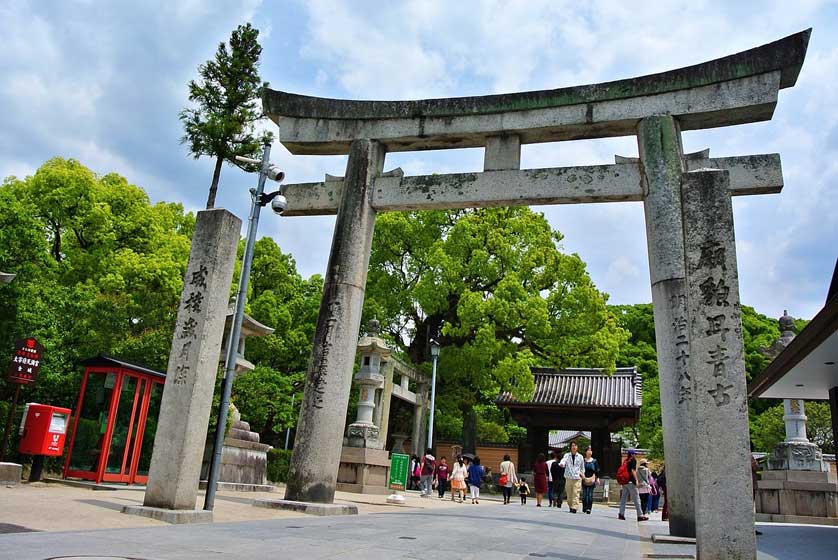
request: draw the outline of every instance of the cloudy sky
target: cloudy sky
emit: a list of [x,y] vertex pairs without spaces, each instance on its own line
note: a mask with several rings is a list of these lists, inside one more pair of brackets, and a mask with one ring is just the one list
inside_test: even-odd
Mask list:
[[[808,56],[796,87],[782,91],[774,118],[771,122],[684,134],[686,152],[709,148],[714,156],[780,152],[786,185],[781,195],[737,197],[734,203],[742,301],[775,318],[787,308],[793,316],[811,318],[823,304],[838,251],[838,186],[838,5],[835,1],[715,2],[696,0],[682,3],[603,1],[581,7],[574,1],[478,1],[412,0],[401,2],[317,0],[178,1],[0,0],[0,177],[30,175],[50,156],[73,157],[99,173],[116,171],[147,190],[153,200],[180,201],[192,211],[203,208],[212,171],[210,159],[192,160],[179,142],[182,130],[176,114],[187,104],[187,83],[237,24],[249,21],[261,30],[262,76],[275,88],[309,95],[364,99],[407,99],[488,94],[561,87],[642,75],[697,63],[757,46],[813,26]],[[564,236],[563,249],[580,254],[599,288],[609,294],[612,304],[651,301],[642,206],[638,203],[538,207]],[[277,218],[267,212],[259,228],[293,254],[303,275],[324,273],[334,219],[325,217]],[[613,155],[637,155],[634,138],[525,146],[521,165],[528,168],[613,162]],[[481,150],[390,154],[385,168],[401,166],[408,175],[482,170]],[[345,157],[292,156],[276,143],[273,160],[286,170],[289,183],[322,180],[324,173],[343,175]],[[246,217],[252,178],[232,168],[223,169],[218,204]]]

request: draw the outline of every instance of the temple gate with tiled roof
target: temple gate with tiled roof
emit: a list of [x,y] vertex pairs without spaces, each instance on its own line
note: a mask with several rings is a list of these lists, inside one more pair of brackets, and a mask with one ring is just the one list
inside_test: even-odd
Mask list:
[[519,469],[530,470],[537,454],[546,452],[549,444],[549,431],[554,429],[591,431],[591,446],[605,473],[614,475],[619,459],[619,451],[615,454],[611,452],[610,435],[625,427],[636,424],[639,418],[642,401],[642,380],[635,367],[620,367],[611,376],[596,368],[571,368],[559,370],[551,368],[532,368],[535,384],[535,390],[532,398],[525,402],[519,402],[508,392],[502,393],[497,400],[498,406],[508,409],[518,424],[527,428],[527,440],[519,445]]
[[[747,460],[748,426],[744,402],[746,390],[732,215],[730,196],[779,192],[783,184],[779,154],[711,158],[705,153],[684,155],[680,132],[771,120],[781,89],[794,86],[804,61],[811,29],[747,51],[681,69],[614,82],[511,94],[412,101],[356,101],[319,98],[266,89],[263,96],[264,112],[280,126],[280,141],[293,154],[324,155],[349,154],[345,177],[284,187],[289,215],[338,214],[286,492],[287,499],[332,503],[376,214],[385,211],[596,202],[643,201],[645,210],[668,480],[671,534],[695,537],[698,515],[705,516],[698,537],[698,557],[751,557],[756,555]],[[640,158],[619,158],[613,165],[520,170],[521,144],[631,135],[637,138]],[[405,177],[400,169],[384,173],[386,152],[459,148],[484,147],[484,172]],[[706,488],[700,497],[696,486],[716,475],[715,465],[695,459],[707,444],[731,450],[726,466],[737,484]]]

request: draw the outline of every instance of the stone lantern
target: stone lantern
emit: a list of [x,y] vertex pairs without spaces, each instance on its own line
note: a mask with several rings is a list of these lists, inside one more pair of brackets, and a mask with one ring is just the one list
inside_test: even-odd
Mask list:
[[384,340],[379,337],[380,328],[377,320],[373,319],[369,325],[368,335],[361,338],[357,347],[360,358],[360,368],[355,376],[354,380],[358,386],[359,395],[356,420],[347,427],[345,446],[354,447],[383,449],[385,443],[379,439],[379,427],[374,424],[373,417],[375,406],[375,397],[376,391],[384,387],[384,375],[382,371],[382,364],[390,356],[391,352]]
[[[767,459],[768,470],[827,471],[821,452],[817,445],[809,441],[806,431],[806,418],[803,399],[784,399],[784,406],[785,440],[777,445]],[[774,360],[795,337],[794,328],[794,320],[785,310],[783,315],[779,320],[779,326],[782,336],[772,346],[762,353]]]

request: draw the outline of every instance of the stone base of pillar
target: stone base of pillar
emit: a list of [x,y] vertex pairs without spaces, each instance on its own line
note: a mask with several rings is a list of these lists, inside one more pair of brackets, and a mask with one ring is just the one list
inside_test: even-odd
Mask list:
[[348,447],[344,446],[342,450],[336,488],[339,491],[367,494],[389,495],[391,492],[387,487],[390,463],[389,453],[383,449]]
[[[267,487],[267,452],[273,448],[269,445],[260,443],[260,435],[256,432],[251,431],[249,423],[242,420],[237,410],[233,409],[233,413],[231,418],[232,424],[224,440],[220,468],[218,489],[222,488],[221,483],[253,487],[254,491],[261,491],[254,488]],[[209,441],[206,445],[202,467],[201,476],[202,482],[207,479],[210,462],[212,458],[213,442]],[[204,481],[202,488],[206,486]]]
[[838,482],[834,473],[788,470],[782,471],[764,471],[758,486],[756,501],[757,520],[777,521],[781,519],[802,518],[816,519],[831,519],[838,522]]
[[213,511],[199,509],[175,510],[171,509],[147,506],[133,506],[123,506],[122,513],[146,517],[173,524],[202,523],[211,523],[213,520]]
[[776,446],[767,460],[768,469],[771,471],[781,471],[785,470],[804,471],[826,472],[828,468],[823,460],[822,453],[816,444],[809,442],[782,442]]

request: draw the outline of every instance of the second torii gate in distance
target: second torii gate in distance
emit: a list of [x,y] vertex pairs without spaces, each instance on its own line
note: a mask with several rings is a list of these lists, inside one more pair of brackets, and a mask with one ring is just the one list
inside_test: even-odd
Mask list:
[[[709,444],[725,450],[727,472],[749,469],[745,384],[735,254],[732,250],[733,234],[729,196],[780,192],[783,183],[779,154],[710,158],[708,151],[683,155],[680,132],[771,120],[780,89],[794,86],[803,62],[811,29],[769,44],[709,62],[657,74],[599,84],[511,94],[412,101],[362,101],[323,99],[266,89],[263,100],[265,111],[280,127],[280,141],[292,154],[349,155],[345,176],[316,183],[285,185],[289,216],[338,214],[286,493],[286,499],[332,502],[376,213],[382,211],[626,201],[644,201],[657,347],[670,504],[670,530],[673,535],[695,536],[697,498],[708,512],[725,506],[724,529],[742,538],[733,546],[719,532],[699,534],[699,554],[714,539],[726,546],[754,547],[750,491],[743,485],[714,506],[708,497],[697,497],[694,486],[703,475],[696,471],[696,456]],[[638,137],[639,159],[617,158],[616,164],[520,170],[521,144],[630,135]],[[383,173],[386,152],[461,148],[485,147],[484,172],[405,177],[399,170]],[[718,311],[709,304],[731,309],[727,316],[717,313],[715,329],[700,330],[697,315]],[[709,224],[701,221],[701,208],[713,210],[717,219]],[[689,350],[697,343],[710,354],[692,357]],[[722,434],[714,428],[717,417],[730,424]],[[717,239],[707,228],[715,223],[725,229]],[[731,513],[744,519],[742,527],[732,529]],[[699,272],[720,275],[696,284]],[[689,269],[690,251],[702,251]],[[707,299],[711,279],[717,299]],[[705,372],[714,355],[720,364]],[[693,240],[693,231],[705,236]]]

